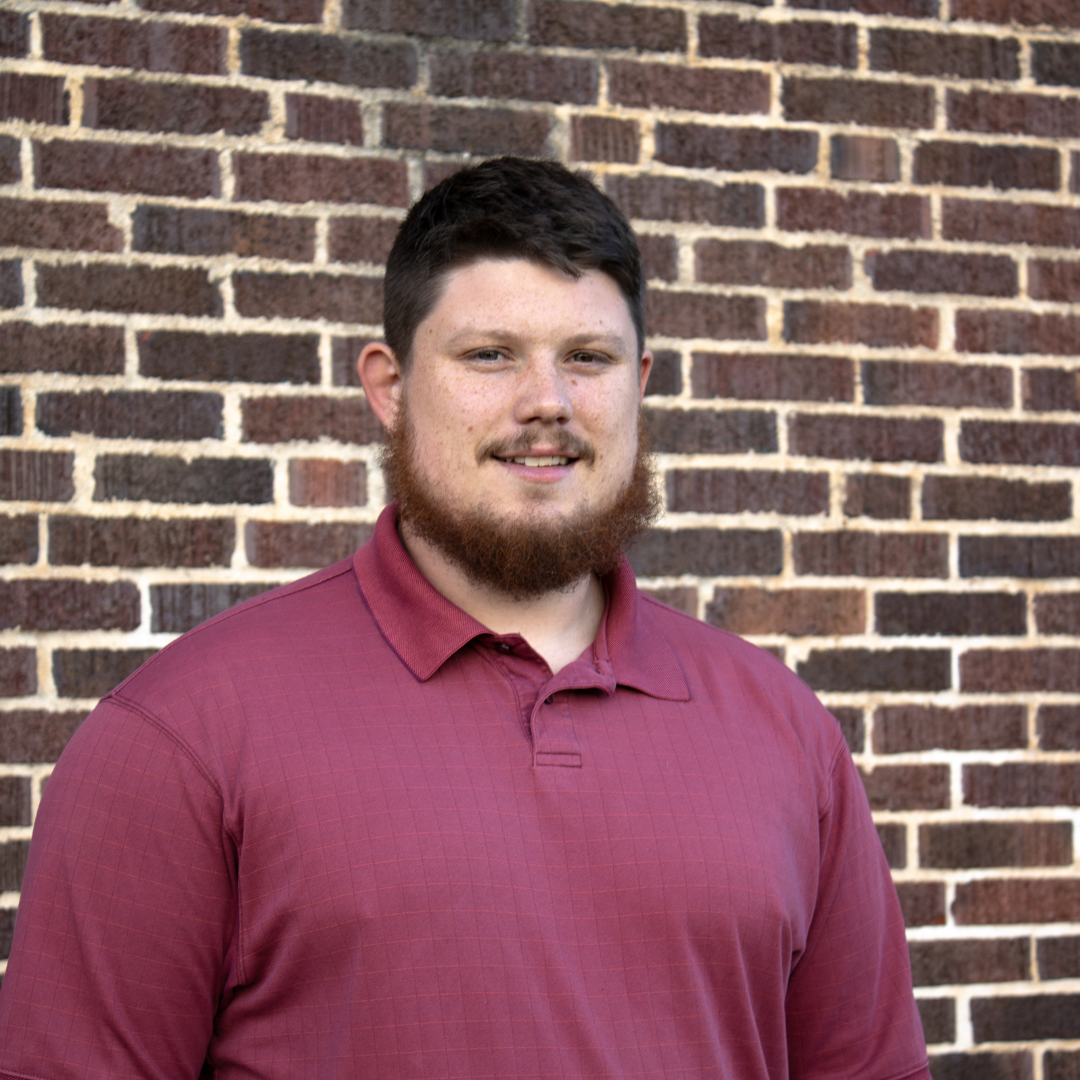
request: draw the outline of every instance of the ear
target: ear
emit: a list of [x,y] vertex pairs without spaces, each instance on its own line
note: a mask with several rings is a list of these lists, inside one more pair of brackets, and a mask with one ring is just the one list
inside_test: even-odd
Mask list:
[[362,351],[357,362],[358,374],[371,408],[386,428],[392,431],[398,411],[402,389],[402,374],[397,358],[389,346],[382,342],[370,342]]
[[650,350],[644,350],[640,362],[640,376],[639,403],[644,397],[646,387],[653,363],[653,355]]

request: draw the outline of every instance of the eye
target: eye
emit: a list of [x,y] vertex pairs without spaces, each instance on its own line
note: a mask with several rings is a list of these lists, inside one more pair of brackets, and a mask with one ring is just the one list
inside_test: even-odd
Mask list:
[[607,363],[607,357],[600,353],[588,351],[580,351],[570,354],[569,358],[570,362],[578,365],[587,366],[598,366]]
[[472,354],[473,359],[488,362],[492,362],[505,359],[505,354],[499,349],[493,347],[491,348],[485,348],[478,350]]

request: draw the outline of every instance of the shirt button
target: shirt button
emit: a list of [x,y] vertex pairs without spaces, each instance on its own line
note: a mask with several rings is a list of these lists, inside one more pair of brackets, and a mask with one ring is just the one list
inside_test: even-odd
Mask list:
[[512,646],[508,643],[503,642],[499,644],[499,648],[504,652],[509,652],[512,650]]
[[554,695],[549,695],[545,700],[545,704],[551,705],[554,700]]

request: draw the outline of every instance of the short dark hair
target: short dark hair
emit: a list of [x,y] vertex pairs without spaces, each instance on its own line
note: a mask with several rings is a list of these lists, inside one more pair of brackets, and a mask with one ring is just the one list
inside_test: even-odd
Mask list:
[[601,270],[614,280],[625,297],[636,332],[639,355],[645,344],[645,280],[638,243],[624,215],[587,175],[573,172],[556,162],[506,156],[455,172],[426,193],[411,209],[400,228],[387,261],[384,286],[384,337],[403,367],[408,367],[417,328],[436,306],[446,272],[482,258],[522,258],[551,266],[576,279],[589,270]]

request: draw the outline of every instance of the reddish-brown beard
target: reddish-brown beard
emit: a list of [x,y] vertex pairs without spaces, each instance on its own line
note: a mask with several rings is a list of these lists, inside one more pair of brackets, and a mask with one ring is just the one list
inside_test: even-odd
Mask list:
[[[653,470],[639,418],[639,442],[631,478],[610,505],[583,508],[571,518],[553,521],[524,518],[516,521],[501,520],[486,509],[454,506],[443,504],[415,469],[411,425],[404,402],[393,431],[389,434],[380,459],[389,494],[397,500],[399,519],[409,531],[434,546],[473,582],[518,600],[533,599],[551,592],[568,589],[588,575],[602,576],[615,568],[623,547],[659,516],[660,504],[653,482]],[[573,468],[588,468],[595,455],[591,448],[583,447],[584,456]]]

